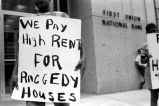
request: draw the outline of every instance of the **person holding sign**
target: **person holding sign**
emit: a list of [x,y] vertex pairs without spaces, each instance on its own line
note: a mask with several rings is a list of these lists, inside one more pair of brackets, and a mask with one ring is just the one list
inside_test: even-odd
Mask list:
[[[150,105],[151,103],[151,106],[157,106],[158,97],[159,89],[153,89],[152,86],[152,81],[150,73],[150,60],[152,57],[152,55],[148,49],[148,45],[145,45],[143,49],[145,49],[147,51],[146,54],[146,55],[149,59],[148,63],[147,61],[148,64],[146,68],[145,75],[146,84],[148,88],[150,91],[151,100],[149,101],[151,101]],[[150,34],[157,33],[157,28],[155,24],[153,23],[149,23],[148,25],[147,23],[146,30],[146,34]]]
[[[36,0],[35,3],[36,7],[36,11],[38,11],[37,15],[41,16],[42,15],[48,15],[59,16],[68,18],[68,15],[64,13],[60,12],[50,12],[46,13],[49,7],[49,0]],[[18,88],[18,83],[17,85],[18,77],[17,79],[18,69],[18,60],[15,65],[14,70],[12,74],[11,83],[11,88],[15,88],[14,87]],[[82,72],[85,68],[85,53],[83,53],[83,55],[78,63],[75,68],[75,71],[79,69],[81,69]],[[37,102],[31,101],[27,101],[26,104],[28,106],[45,106],[45,103],[43,102]],[[69,106],[69,103],[54,103],[55,106]],[[52,79],[57,79],[57,77],[54,77],[52,74]],[[39,63],[39,61],[34,62],[36,63],[35,65]],[[63,29],[66,28],[62,25],[61,25]],[[40,38],[39,39],[44,42],[44,40]],[[72,78],[72,79],[75,83],[75,79]],[[51,83],[55,83],[51,80],[50,81]],[[83,49],[83,47],[79,47],[82,49]],[[40,55],[35,55],[38,56],[42,56]],[[45,59],[48,58],[47,56]],[[64,44],[66,43],[62,44],[65,46]],[[81,51],[84,52],[84,50]],[[39,76],[35,77],[38,78],[38,77]],[[24,74],[26,75],[25,72]],[[47,65],[46,63],[45,65]],[[66,82],[65,83],[66,85]]]

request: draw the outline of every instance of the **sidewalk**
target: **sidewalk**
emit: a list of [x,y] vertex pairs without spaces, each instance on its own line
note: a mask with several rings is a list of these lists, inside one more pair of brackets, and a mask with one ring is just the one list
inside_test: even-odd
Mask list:
[[80,104],[72,105],[70,106],[150,106],[150,94],[148,90],[146,89],[142,90],[139,90],[131,91],[116,93],[111,94],[99,95],[83,95],[83,98],[82,96],[81,100]]
[[[144,90],[137,90],[124,92],[108,94],[100,95],[87,94],[83,94],[81,95],[81,99],[80,103],[74,103],[70,105],[73,106],[150,106],[150,94],[148,90],[146,89],[142,89]],[[1,98],[0,105],[1,106],[25,106],[25,102],[21,101],[18,101],[12,100],[8,97],[3,97],[5,98]],[[53,106],[52,104],[48,103],[46,103],[46,106]]]

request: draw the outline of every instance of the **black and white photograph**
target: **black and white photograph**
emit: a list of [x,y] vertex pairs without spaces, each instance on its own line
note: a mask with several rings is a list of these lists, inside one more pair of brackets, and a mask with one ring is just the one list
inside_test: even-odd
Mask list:
[[159,106],[159,24],[159,0],[0,0],[0,82],[0,106]]

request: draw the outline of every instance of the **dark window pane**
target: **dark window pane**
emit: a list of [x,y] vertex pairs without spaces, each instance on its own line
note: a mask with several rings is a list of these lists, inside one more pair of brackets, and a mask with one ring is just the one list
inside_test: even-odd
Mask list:
[[54,0],[54,11],[58,11],[57,6],[57,0]]
[[5,94],[9,94],[10,92],[10,83],[9,85],[11,77],[13,70],[15,62],[13,61],[6,61],[5,64]]
[[15,46],[14,43],[15,45],[14,40],[14,33],[11,33],[7,32],[9,33],[5,32],[4,35],[5,51],[4,49],[5,53],[5,59],[15,59]]
[[5,68],[4,66],[5,70],[5,94],[9,94],[10,92],[10,84],[9,86],[10,81],[14,66],[18,52],[18,35],[19,29],[18,31],[19,23],[18,25],[19,21],[18,21],[20,17],[19,16],[11,15],[4,15],[4,60]]
[[34,6],[34,0],[2,0],[2,9],[6,10],[15,11],[24,12],[31,13],[35,13]]
[[19,25],[18,27],[19,23],[18,25],[19,16],[8,15],[4,15],[4,47],[5,59],[15,59],[17,55],[18,43],[17,44],[18,40],[18,29]]
[[67,4],[67,0],[60,0],[60,11],[67,13],[68,13],[67,9],[68,11],[67,7],[68,9]]

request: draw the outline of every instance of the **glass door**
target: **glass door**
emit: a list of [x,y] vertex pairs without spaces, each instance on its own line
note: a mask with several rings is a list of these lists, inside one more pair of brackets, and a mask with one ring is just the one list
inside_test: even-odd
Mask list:
[[18,31],[19,26],[17,25],[19,25],[18,22],[20,16],[8,15],[4,15],[4,68],[5,72],[4,70],[5,78],[5,94],[9,94],[10,92],[10,81],[14,66],[14,65],[16,61],[18,42],[18,33],[19,29]]
[[3,33],[3,40],[0,41],[2,41],[4,46],[3,47],[3,71],[4,69],[3,74],[4,75],[3,78],[0,79],[3,81],[5,81],[1,83],[4,85],[1,86],[2,92],[1,90],[2,95],[10,94],[10,83],[11,77],[16,60],[16,59],[18,52],[18,45],[19,23],[19,18],[23,16],[28,16],[33,14],[31,14],[19,13],[14,15],[14,12],[9,13],[11,14],[4,14],[3,17],[3,27],[4,25],[3,30],[4,28]]
[[0,96],[2,96],[10,93],[10,87],[9,85],[15,62],[16,62],[16,60],[18,45],[17,47],[18,42],[19,22],[18,22],[20,17],[23,16],[28,16],[33,14],[34,12],[35,14],[34,5],[34,0],[0,0],[2,5],[0,9],[1,9],[0,14],[0,27],[1,25],[0,32]]

